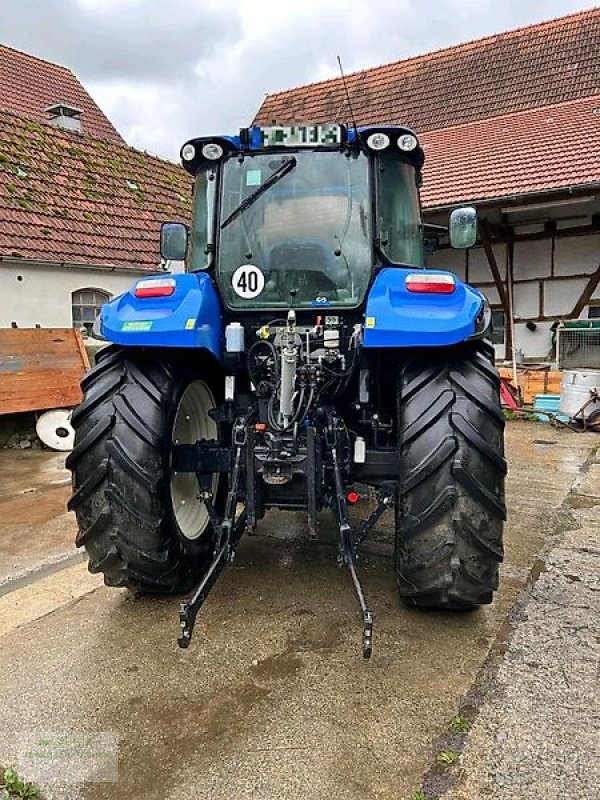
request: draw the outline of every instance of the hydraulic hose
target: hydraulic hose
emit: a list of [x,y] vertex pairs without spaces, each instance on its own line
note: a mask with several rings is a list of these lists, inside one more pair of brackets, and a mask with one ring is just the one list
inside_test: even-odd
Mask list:
[[295,424],[303,419],[311,405],[313,392],[309,395],[309,401],[303,413],[302,407],[304,403],[305,389],[302,388],[299,394],[297,407],[288,423],[284,425],[282,425],[276,421],[274,413],[274,395],[270,398],[267,409],[269,423],[274,430],[278,432],[285,432],[291,429]]

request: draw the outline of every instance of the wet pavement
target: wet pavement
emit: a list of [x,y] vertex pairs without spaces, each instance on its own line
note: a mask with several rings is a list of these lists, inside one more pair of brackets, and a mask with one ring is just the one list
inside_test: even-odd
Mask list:
[[[600,561],[600,447],[590,455],[563,506],[563,532],[546,553],[536,579],[520,597],[503,636],[498,638],[503,652],[480,675],[488,682],[479,713],[471,714],[473,725],[457,763],[444,777],[449,788],[443,800],[471,800],[478,797],[493,800],[521,800],[525,798],[597,800],[600,795]],[[429,779],[440,781],[431,771]]]
[[36,451],[27,451],[0,449],[0,594],[5,583],[49,563],[63,559],[73,551],[73,519],[66,509],[66,503],[70,493],[70,476],[64,469],[65,454]]
[[580,472],[598,438],[531,423],[511,423],[507,429],[509,519],[505,536],[506,558],[495,603],[476,612],[455,614],[413,612],[398,604],[391,559],[386,553],[391,534],[392,515],[381,524],[372,551],[361,563],[365,587],[375,613],[375,650],[370,663],[361,659],[361,627],[349,576],[336,566],[333,529],[326,521],[320,543],[305,542],[302,516],[274,514],[263,521],[259,536],[242,539],[235,564],[224,572],[198,619],[192,647],[182,652],[176,646],[178,601],[174,598],[134,599],[126,592],[107,588],[73,559],[74,520],[63,511],[68,490],[59,455],[0,450],[0,581],[12,575],[19,579],[0,584],[0,685],[3,709],[0,730],[0,764],[18,760],[18,732],[112,732],[119,737],[118,782],[43,786],[47,798],[107,798],[273,800],[280,798],[410,800],[435,760],[437,741],[478,677],[524,585],[543,569],[542,557],[565,530],[565,501],[573,484],[593,480]]

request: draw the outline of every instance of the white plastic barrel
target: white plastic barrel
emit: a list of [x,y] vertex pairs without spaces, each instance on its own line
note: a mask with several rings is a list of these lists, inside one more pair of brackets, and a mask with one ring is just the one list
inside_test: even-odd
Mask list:
[[[600,370],[565,370],[562,377],[560,403],[560,412],[573,417],[577,415],[582,416],[578,412],[590,398],[593,388],[600,394]],[[596,411],[600,411],[600,400],[596,400],[586,407],[584,412],[586,417]]]

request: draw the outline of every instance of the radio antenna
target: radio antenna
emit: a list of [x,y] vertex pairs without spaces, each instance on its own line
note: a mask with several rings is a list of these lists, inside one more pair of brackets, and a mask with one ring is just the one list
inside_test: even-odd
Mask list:
[[338,54],[337,59],[340,71],[342,81],[350,113],[352,124],[358,141],[362,144],[362,141],[357,127],[356,120],[344,72],[340,56]]

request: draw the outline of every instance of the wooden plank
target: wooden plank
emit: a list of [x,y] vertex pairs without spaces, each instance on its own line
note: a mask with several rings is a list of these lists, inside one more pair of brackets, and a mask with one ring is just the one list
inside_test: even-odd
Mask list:
[[[562,371],[554,371],[547,369],[529,369],[520,367],[518,370],[518,379],[524,403],[529,405],[534,403],[535,394],[560,394],[562,377]],[[512,369],[504,367],[499,369],[500,376],[511,381],[513,378]]]
[[79,332],[72,329],[18,329],[0,329],[0,414],[76,406],[81,400],[80,382],[89,364]]
[[20,352],[33,354],[38,353],[72,353],[73,344],[76,340],[76,331],[71,329],[39,328],[5,328],[0,330],[0,353],[13,351],[17,347]]
[[50,371],[38,372],[30,374],[24,373],[0,388],[0,413],[9,413],[75,406],[82,400],[79,385],[83,372],[76,370],[54,372]]
[[88,354],[82,337],[78,329],[74,329],[75,338],[82,362],[86,371],[90,370],[90,364]]

